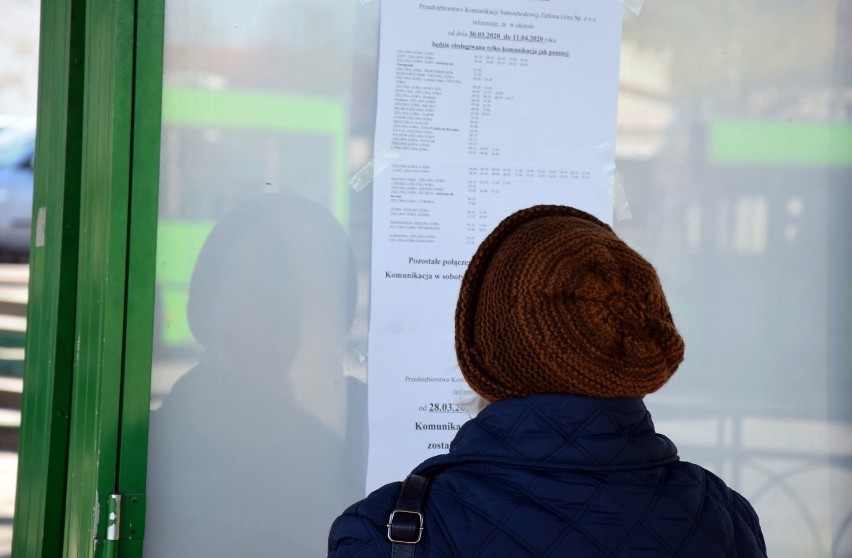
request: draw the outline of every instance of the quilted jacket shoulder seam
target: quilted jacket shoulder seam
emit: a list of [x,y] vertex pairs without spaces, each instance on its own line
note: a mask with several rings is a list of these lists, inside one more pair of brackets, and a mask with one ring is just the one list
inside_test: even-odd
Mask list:
[[733,532],[729,547],[726,551],[726,555],[730,555],[730,547],[734,546],[736,550],[734,556],[738,556],[742,555],[742,539],[736,524],[737,519],[737,515],[734,503],[733,490],[729,487],[716,475],[705,471],[704,476],[710,478],[719,493],[721,499],[724,503],[731,521]]
[[[641,526],[645,528],[650,533],[652,537],[658,541],[661,546],[665,548],[665,550],[671,552],[671,547],[666,544],[665,537],[661,537],[654,529],[647,526],[644,520],[650,512],[653,507],[658,501],[661,493],[660,486],[664,481],[666,477],[666,469],[661,476],[655,491],[654,496],[643,513],[641,521],[637,521],[629,533],[624,538],[616,551],[616,555],[621,552],[622,548],[630,538],[633,533]],[[676,553],[671,555],[676,556]]]
[[[731,495],[735,517],[740,518],[748,528],[750,533],[754,538],[764,556],[766,555],[765,541],[763,539],[762,532],[759,526],[759,521],[756,513],[749,503],[743,496],[732,489],[729,489]],[[742,539],[735,524],[735,537],[739,543]]]
[[675,556],[680,556],[683,551],[684,546],[690,542],[695,532],[699,527],[700,517],[704,510],[707,500],[707,474],[702,470],[702,486],[703,486],[701,503],[699,508],[694,515],[694,520],[690,529],[679,546],[674,555]]

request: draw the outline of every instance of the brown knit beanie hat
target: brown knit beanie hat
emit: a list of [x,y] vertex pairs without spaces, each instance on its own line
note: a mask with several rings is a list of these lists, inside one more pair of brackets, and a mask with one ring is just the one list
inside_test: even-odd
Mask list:
[[654,267],[617,237],[610,227],[585,212],[567,206],[539,205],[516,212],[500,223],[479,246],[465,273],[456,310],[455,340],[458,363],[471,389],[490,401],[542,393],[567,393],[597,397],[641,397],[658,389],[669,379],[683,359],[684,344],[674,324]]

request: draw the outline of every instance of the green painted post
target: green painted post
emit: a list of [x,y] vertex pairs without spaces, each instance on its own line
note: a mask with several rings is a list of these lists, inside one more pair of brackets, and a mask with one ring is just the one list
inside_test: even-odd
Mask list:
[[119,558],[141,558],[144,534],[148,436],[154,321],[154,300],[159,190],[162,87],[163,67],[164,0],[138,0],[136,17],[135,80],[129,243],[124,370],[118,474],[118,492],[123,495],[119,550]]
[[77,281],[77,255],[82,126],[83,64],[83,38],[85,34],[85,0],[72,0],[64,2],[43,2],[41,10],[38,115],[33,222],[35,226],[30,255],[30,278],[23,401],[16,502],[13,530],[12,556],[24,558],[60,556],[63,540],[64,502],[66,482],[66,456],[68,439]]
[[[144,535],[147,429],[150,388],[162,69],[163,0],[74,0],[42,3],[42,21],[36,178],[27,354],[13,548],[15,557],[141,556],[141,540]],[[122,523],[110,530],[110,505],[116,513],[115,491],[122,495]]]
[[81,558],[102,555],[107,533],[109,497],[115,491],[122,379],[128,217],[133,96],[133,59],[135,3],[131,0],[89,0],[86,12],[85,86],[80,218],[80,241],[74,367],[66,497],[64,556]]

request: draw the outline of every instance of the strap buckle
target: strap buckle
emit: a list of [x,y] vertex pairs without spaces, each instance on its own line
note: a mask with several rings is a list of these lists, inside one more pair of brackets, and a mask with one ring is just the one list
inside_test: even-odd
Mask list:
[[404,544],[417,544],[421,540],[424,523],[424,519],[422,513],[414,510],[399,509],[395,509],[391,514],[389,518],[387,535],[390,542]]

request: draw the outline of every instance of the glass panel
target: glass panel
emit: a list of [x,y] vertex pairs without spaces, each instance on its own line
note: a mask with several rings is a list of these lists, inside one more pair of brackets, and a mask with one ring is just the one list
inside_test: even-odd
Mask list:
[[846,556],[852,554],[852,404],[852,361],[845,341],[851,334],[848,289],[852,276],[849,254],[852,161],[849,3],[832,1],[760,2],[648,3],[639,18],[625,18],[617,159],[625,198],[616,200],[616,230],[657,265],[687,347],[685,363],[667,386],[647,399],[659,430],[677,442],[682,458],[713,469],[751,500],[760,515],[770,556]]
[[367,270],[369,265],[370,191],[354,192],[347,179],[369,161],[373,117],[377,7],[327,1],[262,1],[240,6],[229,1],[167,2],[160,214],[157,274],[157,321],[152,390],[146,556],[316,556],[324,553],[328,528],[335,515],[364,494],[366,436],[365,371]]
[[[371,217],[370,181],[351,180],[372,158],[380,3],[367,0],[265,0],[239,5],[221,0],[167,2],[164,112],[157,281],[157,325],[153,375],[146,556],[322,556],[331,519],[363,494],[366,459],[366,349]],[[647,2],[639,15],[625,11],[614,204],[616,231],[658,266],[677,322],[687,342],[687,359],[670,383],[648,400],[659,429],[679,445],[681,456],[716,471],[756,505],[772,557],[852,555],[852,358],[849,347],[852,262],[847,245],[852,233],[847,211],[852,205],[852,97],[849,2],[716,1],[708,3]]]

